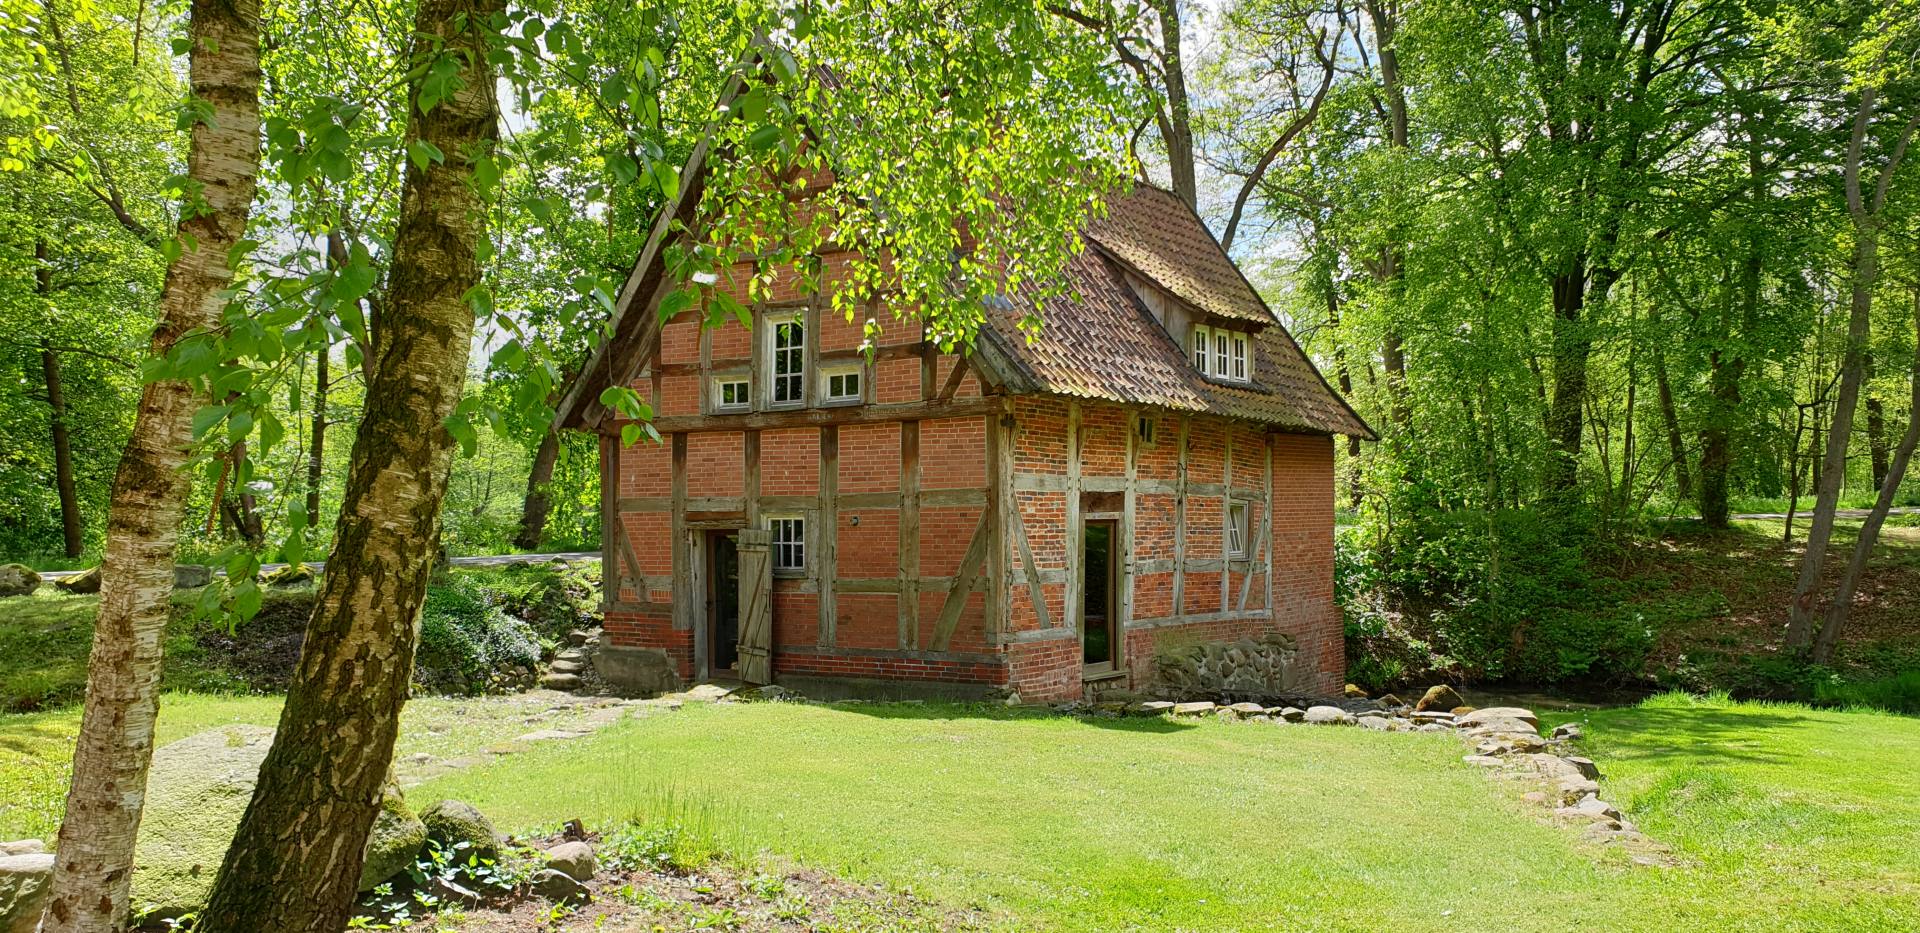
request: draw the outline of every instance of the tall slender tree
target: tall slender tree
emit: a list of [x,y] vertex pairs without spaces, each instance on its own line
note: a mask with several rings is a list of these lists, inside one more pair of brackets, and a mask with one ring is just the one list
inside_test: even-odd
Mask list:
[[332,933],[345,926],[357,892],[364,847],[387,785],[399,715],[410,688],[419,612],[434,561],[454,440],[445,424],[460,398],[474,326],[473,291],[479,284],[488,210],[476,172],[491,169],[500,116],[490,55],[505,0],[423,0],[416,13],[406,140],[410,154],[384,307],[376,323],[380,345],[355,441],[329,563],[272,747],[198,928],[209,933],[270,930]]
[[[162,646],[172,589],[176,539],[185,511],[189,479],[184,469],[192,446],[194,417],[205,398],[183,379],[148,382],[141,396],[135,427],[114,479],[86,699],[43,931],[50,933],[91,933],[118,929],[127,917],[131,862],[154,740]],[[161,319],[150,346],[155,357],[164,356],[189,334],[219,325],[237,262],[242,262],[260,158],[259,82],[259,6],[256,0],[193,0],[189,14],[191,112],[199,114],[192,128],[186,175],[192,182],[161,299]]]

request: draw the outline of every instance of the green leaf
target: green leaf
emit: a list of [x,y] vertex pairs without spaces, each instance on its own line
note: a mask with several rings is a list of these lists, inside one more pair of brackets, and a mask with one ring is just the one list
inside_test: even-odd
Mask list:
[[427,171],[430,165],[435,163],[444,164],[444,153],[435,145],[422,139],[415,139],[409,143],[407,149],[409,160],[421,171]]
[[196,411],[191,422],[192,434],[195,440],[203,438],[205,434],[226,417],[230,409],[224,405],[212,405],[203,407]]

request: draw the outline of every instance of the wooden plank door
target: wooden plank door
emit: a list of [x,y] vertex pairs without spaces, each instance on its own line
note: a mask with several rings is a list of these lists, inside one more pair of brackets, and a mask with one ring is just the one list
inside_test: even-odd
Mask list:
[[739,532],[738,543],[739,615],[738,672],[743,681],[754,684],[771,683],[771,655],[772,647],[770,530],[747,529]]

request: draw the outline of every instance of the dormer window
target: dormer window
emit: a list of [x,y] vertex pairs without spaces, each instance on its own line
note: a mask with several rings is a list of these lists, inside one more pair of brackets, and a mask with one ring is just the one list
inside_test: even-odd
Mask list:
[[1246,332],[1205,325],[1193,325],[1190,343],[1194,368],[1203,375],[1218,380],[1242,383],[1250,383],[1253,370],[1253,360],[1250,335]]

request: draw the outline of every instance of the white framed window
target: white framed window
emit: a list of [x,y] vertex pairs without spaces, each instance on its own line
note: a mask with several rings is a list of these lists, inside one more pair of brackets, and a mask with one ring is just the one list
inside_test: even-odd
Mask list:
[[768,529],[771,533],[772,570],[797,572],[806,569],[805,519],[798,516],[774,516],[767,519]]
[[1194,365],[1197,370],[1204,375],[1210,371],[1211,328],[1199,325],[1194,325],[1191,344]]
[[1229,504],[1228,519],[1228,553],[1230,557],[1243,558],[1247,556],[1246,546],[1248,538],[1248,505],[1244,502],[1233,502]]
[[1195,324],[1191,340],[1191,351],[1195,369],[1203,375],[1222,380],[1246,383],[1251,381],[1254,364],[1250,335],[1246,332]]
[[1230,351],[1230,363],[1227,378],[1244,383],[1250,381],[1251,366],[1249,337],[1246,333],[1235,332],[1231,334]]
[[1219,377],[1225,377],[1228,371],[1228,362],[1230,334],[1227,330],[1215,329],[1213,333],[1213,343],[1214,349],[1212,375]]
[[768,366],[769,403],[774,406],[786,407],[802,405],[805,401],[805,324],[795,317],[774,322],[771,330]]
[[858,365],[831,369],[822,368],[822,375],[825,388],[824,398],[826,402],[839,404],[858,402],[863,399],[862,370]]
[[751,389],[749,379],[743,375],[714,376],[712,387],[712,408],[716,411],[743,411],[751,408]]

